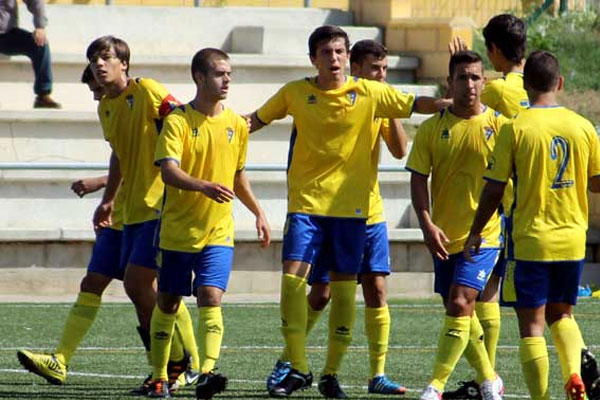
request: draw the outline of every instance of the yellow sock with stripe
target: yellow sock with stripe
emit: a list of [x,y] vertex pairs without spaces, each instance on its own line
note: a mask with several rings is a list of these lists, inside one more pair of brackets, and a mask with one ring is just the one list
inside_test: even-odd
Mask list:
[[385,307],[375,308],[365,307],[365,331],[367,338],[369,350],[369,359],[371,378],[380,375],[384,375],[385,369],[385,361],[388,348],[391,318],[390,317],[389,308],[386,303]]
[[496,375],[494,370],[491,365],[486,349],[484,341],[484,331],[476,313],[471,318],[469,341],[465,349],[464,353],[470,365],[474,368],[477,373],[476,382],[481,383],[486,379],[495,379]]
[[356,314],[356,294],[357,282],[353,280],[351,281],[334,281],[330,282],[331,306],[329,317],[329,334],[328,347],[325,365],[322,375],[337,374],[341,365],[343,358],[352,339],[352,335]]
[[182,300],[179,306],[176,318],[176,327],[180,336],[179,339],[181,340],[183,348],[191,357],[191,368],[196,371],[199,371],[200,367],[200,362],[195,334],[191,316],[188,308],[184,301]]
[[101,296],[87,292],[80,292],[76,301],[71,308],[64,326],[61,339],[55,353],[61,362],[68,365],[72,356],[75,352],[81,341],[85,336],[94,322],[101,303]]
[[[314,326],[320,317],[323,310],[314,310],[307,301],[307,317],[306,336],[308,336]],[[289,357],[288,355],[287,348],[285,346],[279,359],[281,361],[289,361]]]
[[583,341],[581,337],[581,333],[577,324],[572,318],[561,318],[550,326],[550,333],[558,354],[562,372],[563,382],[566,384],[570,376],[574,373],[581,375],[581,346]]
[[526,383],[532,400],[549,400],[550,398],[548,387],[549,362],[546,342],[544,337],[526,337],[521,339],[519,351],[521,364],[524,377]]
[[438,345],[436,358],[433,369],[433,374],[430,384],[439,390],[443,391],[448,379],[465,349],[469,340],[470,334],[471,317],[467,316],[459,317],[445,316],[444,325],[440,334]]
[[224,326],[221,307],[217,306],[215,307],[199,307],[199,314],[198,335],[199,343],[199,354],[201,361],[200,371],[203,373],[209,373],[215,369],[216,362],[219,358],[221,345],[224,332]]
[[153,379],[168,380],[167,367],[169,359],[169,355],[171,351],[171,344],[174,333],[175,326],[176,314],[169,314],[165,313],[156,305],[151,316],[150,333],[151,343],[150,350],[153,367]]
[[476,302],[475,306],[475,310],[484,332],[484,340],[489,359],[493,368],[495,369],[497,347],[500,335],[501,323],[500,304],[496,302]]
[[307,316],[306,279],[292,274],[283,274],[282,277],[280,308],[282,322],[281,329],[284,338],[289,360],[293,368],[304,374],[309,372],[307,356],[306,355],[306,338]]

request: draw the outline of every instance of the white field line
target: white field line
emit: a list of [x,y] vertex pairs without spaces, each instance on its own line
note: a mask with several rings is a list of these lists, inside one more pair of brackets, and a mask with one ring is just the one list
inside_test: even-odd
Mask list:
[[[73,303],[54,303],[40,304],[28,303],[14,304],[6,303],[4,304],[0,303],[0,309],[5,308],[71,308]],[[223,308],[246,308],[269,309],[278,309],[280,304],[272,303],[264,304],[258,303],[224,303]],[[432,304],[424,303],[422,304],[390,304],[388,308],[395,309],[400,309],[404,308],[408,309],[415,308],[442,308],[442,304]],[[130,308],[133,307],[131,303],[107,303],[100,306],[103,308],[122,308],[126,307]],[[185,303],[190,307],[195,307],[196,303]]]
[[[140,351],[145,348],[138,346],[108,347],[96,346],[89,346],[87,347],[79,347],[76,351],[105,351],[109,352],[128,351]],[[258,346],[254,345],[250,346],[224,346],[220,347],[224,350],[282,350],[284,346],[278,345],[268,345]],[[420,345],[389,345],[388,349],[401,350],[405,350],[426,349],[424,350],[436,349],[437,345],[418,346]],[[37,351],[51,351],[55,349],[52,347],[0,347],[0,351],[18,351],[24,348]],[[498,345],[497,349],[518,350],[520,346],[514,345]],[[325,346],[306,346],[307,350],[324,350],[328,348]],[[367,350],[369,346],[349,346],[348,350]],[[599,348],[599,345],[588,345],[589,348],[594,349]],[[547,348],[554,349],[554,345],[549,345]]]
[[[144,379],[146,376],[138,375],[121,375],[105,374],[82,372],[68,371],[70,376],[92,377],[96,378],[117,379]],[[229,379],[229,382],[247,384],[259,384],[264,385],[264,380]],[[27,374],[28,371],[20,369],[0,369],[0,373],[8,373]],[[509,398],[513,398],[517,399],[524,398],[529,398],[528,394],[522,393],[524,394],[506,394],[502,397]],[[344,388],[353,389],[362,389],[366,390],[368,386],[358,385],[340,385]],[[408,392],[420,393],[423,390],[407,388]]]

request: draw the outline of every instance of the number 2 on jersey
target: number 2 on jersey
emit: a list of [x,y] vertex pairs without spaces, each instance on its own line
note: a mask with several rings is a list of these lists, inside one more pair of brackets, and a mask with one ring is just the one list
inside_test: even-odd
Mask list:
[[570,156],[570,149],[568,141],[564,138],[560,136],[554,136],[551,142],[550,153],[552,160],[559,160],[559,167],[551,188],[554,189],[561,189],[570,187],[574,184],[573,180],[562,180],[563,176],[568,164]]

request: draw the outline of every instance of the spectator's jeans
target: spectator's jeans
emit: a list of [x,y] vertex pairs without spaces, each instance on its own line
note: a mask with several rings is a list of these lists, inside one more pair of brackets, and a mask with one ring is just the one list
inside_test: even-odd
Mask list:
[[34,41],[32,33],[19,28],[15,28],[5,33],[0,35],[0,53],[11,55],[25,55],[31,59],[35,75],[34,92],[38,95],[49,94],[52,90],[52,76],[50,52],[48,43],[41,47],[37,46]]

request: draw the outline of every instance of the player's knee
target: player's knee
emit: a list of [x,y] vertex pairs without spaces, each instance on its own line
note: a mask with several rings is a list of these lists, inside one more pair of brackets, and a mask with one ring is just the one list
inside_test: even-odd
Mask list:
[[199,307],[217,307],[221,306],[222,299],[224,291],[220,288],[208,286],[200,286],[197,290],[197,302]]
[[363,288],[363,294],[366,306],[370,308],[380,308],[386,306],[386,299],[385,278],[382,276],[363,276],[362,284]]
[[468,298],[464,296],[460,295],[456,295],[449,298],[447,302],[447,311],[448,315],[455,316],[465,316],[470,315],[474,307],[474,301],[472,301]]
[[101,296],[111,280],[110,278],[98,275],[88,273],[82,280],[80,284],[80,292],[92,293]]
[[309,293],[308,297],[308,301],[311,308],[316,311],[322,311],[327,305],[330,299],[330,293],[328,284],[313,284]]

